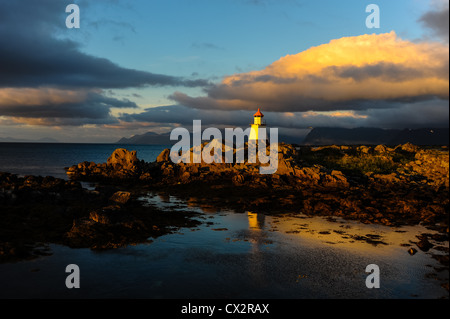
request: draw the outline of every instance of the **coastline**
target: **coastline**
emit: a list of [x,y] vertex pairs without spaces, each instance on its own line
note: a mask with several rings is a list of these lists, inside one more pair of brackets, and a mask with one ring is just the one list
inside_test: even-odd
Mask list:
[[[149,163],[139,160],[135,153],[124,150],[114,163],[101,163],[83,162],[66,169],[71,177],[68,181],[52,177],[30,176],[19,177],[9,173],[0,173],[0,205],[2,210],[0,262],[10,262],[30,259],[51,254],[47,244],[59,244],[75,248],[90,248],[94,250],[110,249],[151,242],[151,240],[176,231],[181,228],[195,228],[201,223],[192,211],[173,211],[143,204],[140,197],[151,192],[176,196],[193,206],[216,211],[229,209],[238,213],[253,212],[265,215],[299,214],[356,221],[365,224],[377,224],[393,227],[405,225],[422,225],[439,233],[433,235],[424,233],[413,240],[411,249],[427,251],[436,242],[448,241],[448,184],[444,181],[448,174],[448,152],[446,148],[429,150],[410,145],[403,145],[380,154],[381,147],[358,148],[368,158],[387,158],[400,155],[409,160],[399,162],[394,175],[392,171],[363,174],[361,170],[336,170],[316,163],[324,163],[324,158],[343,158],[356,149],[338,146],[310,148],[299,155],[291,145],[281,145],[279,174],[268,176],[255,175],[256,167],[244,165],[238,167],[209,164],[174,164],[168,161],[167,151],[163,151],[155,162]],[[448,269],[448,247],[444,254],[436,257],[444,268]],[[88,181],[96,185],[89,189],[83,188],[81,184]],[[369,242],[377,239],[368,237],[360,239]],[[305,160],[313,158],[313,166]]]

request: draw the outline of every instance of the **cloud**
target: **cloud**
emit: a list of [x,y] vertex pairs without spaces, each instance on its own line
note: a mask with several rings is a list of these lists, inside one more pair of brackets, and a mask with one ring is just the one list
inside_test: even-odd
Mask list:
[[436,97],[448,100],[449,83],[448,78],[448,46],[435,42],[415,43],[400,39],[394,32],[389,33],[340,38],[296,54],[286,56],[268,66],[263,70],[237,74],[223,78],[221,83],[205,88],[206,96],[192,97],[180,92],[175,92],[170,98],[180,104],[194,108],[203,109],[209,108],[233,110],[252,110],[259,107],[267,111],[303,112],[311,111],[354,110],[389,107],[396,101],[420,101]]
[[[183,86],[190,87],[203,86],[209,83],[204,80],[189,80],[177,77],[124,68],[117,65],[107,59],[88,55],[80,51],[78,43],[68,40],[59,40],[49,37],[44,37],[36,41],[30,35],[17,37],[13,34],[2,35],[0,32],[0,36],[8,45],[0,50],[0,59],[2,63],[0,67],[0,87],[28,87],[49,86],[68,87],[73,88],[77,87],[82,88],[94,87],[99,88],[118,88],[141,87],[149,85],[156,86]],[[28,52],[30,45],[33,52]]]
[[[0,38],[2,42],[0,52],[0,116],[7,117],[15,123],[25,123],[35,125],[75,125],[117,123],[118,119],[111,115],[111,108],[137,108],[136,104],[128,100],[108,97],[107,93],[112,89],[151,86],[173,86],[194,87],[207,85],[208,81],[200,79],[191,80],[184,78],[124,68],[105,58],[90,55],[83,52],[80,44],[64,37],[68,31],[65,25],[66,13],[65,8],[68,3],[58,0],[23,0],[21,1],[0,1]],[[127,28],[134,32],[133,26],[124,22],[117,22],[110,20],[99,21],[116,27]],[[88,2],[83,2],[82,8],[88,7]]]
[[[269,127],[275,127],[281,130],[292,129],[305,129],[311,127],[366,127],[399,128],[448,127],[449,108],[447,100],[435,99],[412,103],[402,102],[392,102],[384,108],[360,110],[347,110],[292,112],[264,111],[264,119]],[[182,126],[190,129],[193,120],[201,120],[203,126],[212,126],[221,128],[228,127],[236,127],[247,128],[253,120],[253,115],[256,110],[226,110],[204,109],[195,109],[180,105],[170,105],[150,108],[143,112],[130,114],[124,113],[119,116],[120,125],[129,127],[142,125],[142,123],[152,123],[153,127],[157,123],[163,123],[172,127]]]
[[449,40],[449,4],[448,0],[443,1],[434,1],[433,9],[425,13],[419,18],[419,22],[423,24],[424,26],[432,31],[433,35],[439,37],[448,42]]
[[39,88],[41,89],[29,88],[20,89],[14,88],[4,88],[0,90],[0,116],[7,116],[13,118],[14,123],[24,123],[36,125],[73,125],[100,124],[117,122],[117,119],[111,116],[111,108],[138,108],[134,102],[124,99],[121,100],[114,98],[104,96],[101,91],[85,90],[63,90],[51,88]]
[[368,110],[364,113],[367,117],[365,121],[363,121],[364,126],[372,127],[391,128],[445,128],[449,127],[449,106],[448,101],[437,99],[430,100],[413,103],[404,103],[400,104],[395,107],[386,110],[374,109]]
[[141,122],[164,123],[187,125],[192,125],[192,121],[195,119],[200,119],[206,125],[247,125],[251,119],[251,115],[249,118],[248,112],[240,111],[229,112],[224,110],[216,110],[212,109],[208,110],[203,110],[195,109],[180,105],[170,105],[168,106],[164,106],[148,108],[144,111],[140,113],[126,114],[122,114],[118,119],[128,122]]
[[[24,0],[19,2],[15,1],[0,1],[0,37],[3,44],[0,53],[0,87],[33,87],[42,86],[114,88],[140,87],[149,85],[154,86],[179,86],[194,87],[207,85],[208,81],[199,79],[193,80],[172,76],[124,68],[107,59],[90,55],[82,52],[79,44],[71,40],[55,37],[65,31],[65,3],[57,0],[48,0],[40,1]],[[121,22],[109,21],[117,25],[133,29],[131,25]]]

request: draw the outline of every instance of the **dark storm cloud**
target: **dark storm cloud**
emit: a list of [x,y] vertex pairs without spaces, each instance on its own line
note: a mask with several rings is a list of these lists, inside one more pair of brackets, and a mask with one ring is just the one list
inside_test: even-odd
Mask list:
[[[434,127],[439,128],[448,127],[448,119],[449,113],[448,102],[440,99],[431,99],[413,103],[399,102],[385,102],[386,108],[375,108],[359,111],[309,112],[268,112],[264,111],[265,119],[269,127],[274,127],[282,129],[304,129],[310,127],[370,127],[393,128],[413,128]],[[123,114],[118,118],[122,121],[130,123],[163,123],[191,128],[193,120],[202,120],[202,126],[229,127],[236,127],[247,128],[252,121],[254,111],[198,109],[193,109],[179,104],[150,108],[139,114]]]
[[[106,97],[98,93],[88,92],[86,97],[79,101],[75,101],[65,100],[60,103],[53,101],[52,103],[22,104],[0,104],[0,116],[8,116],[26,118],[67,118],[90,119],[101,119],[110,117],[110,108],[134,108],[138,107],[135,103],[128,100],[119,100],[114,98]],[[85,121],[84,124],[91,123],[91,121]]]
[[[206,80],[198,79],[194,80],[124,68],[105,58],[89,55],[83,52],[80,44],[72,40],[64,38],[70,30],[66,28],[65,21],[68,15],[65,11],[66,5],[76,1],[44,0],[36,1],[32,0],[10,1],[0,0],[0,116],[10,117],[17,123],[40,125],[73,125],[118,123],[118,119],[111,115],[111,108],[137,108],[136,104],[130,101],[108,96],[109,89],[151,86],[175,86],[194,87],[208,84]],[[133,26],[124,22],[107,21],[109,25],[135,31]],[[84,9],[90,6],[88,2],[75,2],[80,4],[81,17]]]
[[445,64],[435,67],[423,68],[419,69],[415,68],[387,62],[382,62],[370,65],[360,66],[330,67],[328,71],[341,78],[351,78],[356,81],[363,81],[372,78],[378,78],[384,81],[394,82],[405,81],[412,78],[424,78],[430,76],[436,76],[442,79],[447,79],[449,75],[448,66],[448,61],[444,61]]
[[413,129],[422,128],[449,128],[449,108],[448,101],[430,98],[429,100],[413,103],[407,103],[399,104],[397,107],[386,110],[380,110],[372,109],[368,110],[363,114],[367,115],[367,119],[364,122],[366,126],[371,127],[398,128],[409,128]]
[[[6,37],[7,46],[0,51],[0,87],[32,87],[45,86],[78,87],[116,88],[139,87],[147,85],[197,86],[206,84],[205,81],[197,80],[193,81],[185,80],[175,77],[122,68],[106,59],[87,55],[78,51],[78,45],[71,41],[64,41],[48,38],[35,42],[31,39],[24,41],[24,38],[8,37]],[[24,43],[32,44],[32,53],[27,52]]]
[[207,125],[248,125],[251,118],[249,118],[249,112],[243,111],[225,112],[227,111],[218,111],[213,109],[207,110],[203,110],[195,109],[180,105],[171,105],[169,106],[164,106],[148,108],[143,112],[136,114],[122,114],[120,119],[127,122],[143,122],[166,123],[179,124],[187,126],[192,125],[193,118],[194,119],[202,120],[202,124]]
[[[0,51],[0,87],[32,87],[45,86],[115,88],[141,87],[146,85],[163,86],[182,86],[191,87],[207,85],[207,80],[187,80],[176,77],[123,68],[106,59],[87,55],[78,51],[78,45],[71,41],[64,41],[49,39],[43,39],[32,46],[33,54],[28,54],[25,49],[24,38],[11,37],[7,39],[8,46]],[[27,43],[33,43],[32,39],[28,39]]]
[[448,3],[444,4],[443,3],[443,7],[430,11],[422,15],[419,21],[426,27],[432,30],[435,35],[444,39],[448,41],[449,39],[449,8]]
[[0,37],[2,44],[0,51],[0,87],[32,87],[45,86],[78,87],[116,88],[139,87],[148,85],[159,86],[177,86],[194,87],[208,84],[207,80],[192,80],[171,76],[130,69],[123,68],[104,58],[92,56],[81,52],[79,44],[73,41],[56,38],[55,34],[64,31],[66,15],[65,8],[66,2],[55,0],[34,1],[28,0],[21,1],[0,1],[0,11],[2,15],[0,21]]

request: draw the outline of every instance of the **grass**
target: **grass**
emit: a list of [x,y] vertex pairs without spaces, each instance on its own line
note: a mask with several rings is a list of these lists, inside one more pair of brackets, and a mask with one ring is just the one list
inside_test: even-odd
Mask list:
[[330,169],[339,170],[345,173],[354,174],[365,174],[371,172],[378,174],[389,174],[395,172],[398,168],[414,159],[415,153],[398,150],[388,153],[381,154],[372,151],[368,153],[361,153],[356,146],[344,149],[340,149],[336,147],[330,147],[320,148],[315,150],[311,149],[303,149],[300,155],[300,159],[310,165],[318,164]]

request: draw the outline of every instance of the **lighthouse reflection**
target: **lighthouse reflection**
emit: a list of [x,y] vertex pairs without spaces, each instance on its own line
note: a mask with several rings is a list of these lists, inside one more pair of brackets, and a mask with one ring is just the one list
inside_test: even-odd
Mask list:
[[264,230],[265,222],[265,215],[251,212],[247,212],[248,223],[249,231],[249,241],[251,244],[251,261],[248,265],[248,272],[253,282],[257,285],[264,286],[267,276],[267,271],[265,263],[264,251],[263,247],[267,247],[267,235]]
[[247,212],[248,217],[249,229],[252,230],[261,230],[264,228],[265,220],[265,215],[263,214],[259,214],[251,212]]

